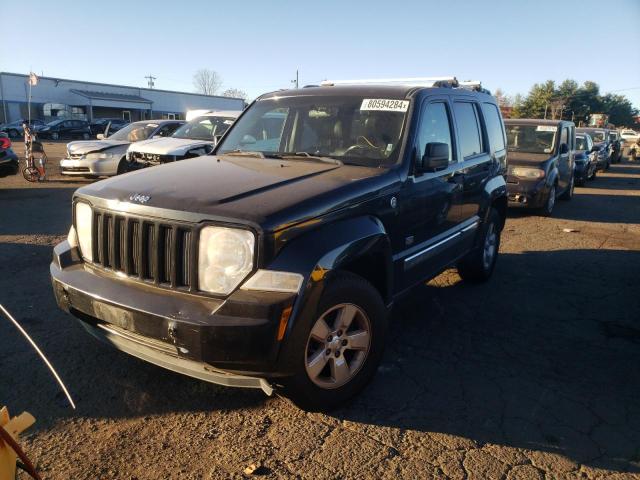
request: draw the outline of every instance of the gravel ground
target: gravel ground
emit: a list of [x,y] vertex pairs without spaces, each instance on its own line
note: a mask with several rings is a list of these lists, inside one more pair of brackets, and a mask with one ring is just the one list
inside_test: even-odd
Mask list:
[[[479,286],[464,285],[455,271],[444,272],[394,308],[385,360],[372,384],[349,405],[329,415],[303,412],[285,400],[253,391],[222,388],[165,371],[99,344],[54,304],[48,272],[52,246],[64,238],[69,225],[71,194],[83,181],[59,181],[52,161],[50,183],[30,185],[17,176],[0,180],[0,301],[18,318],[56,365],[79,406],[73,412],[37,357],[9,323],[0,319],[0,399],[14,413],[30,411],[38,421],[23,438],[24,446],[46,479],[199,479],[242,478],[248,464],[260,467],[252,475],[264,478],[382,478],[521,479],[640,478],[640,164],[622,163],[576,192],[572,202],[559,202],[552,219],[512,211],[506,225],[495,275],[489,283]],[[51,160],[62,155],[64,144],[46,144]]]

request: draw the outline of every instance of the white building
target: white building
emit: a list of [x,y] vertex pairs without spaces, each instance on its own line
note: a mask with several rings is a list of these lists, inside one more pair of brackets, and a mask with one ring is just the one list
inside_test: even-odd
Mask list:
[[[47,121],[58,118],[75,118],[89,121],[100,118],[123,118],[129,121],[163,118],[184,119],[186,111],[196,109],[219,110],[242,110],[246,104],[243,99],[155,89],[124,86],[47,77],[40,77],[37,85],[31,87],[31,117]],[[0,123],[6,123],[28,117],[29,75],[0,72]]]

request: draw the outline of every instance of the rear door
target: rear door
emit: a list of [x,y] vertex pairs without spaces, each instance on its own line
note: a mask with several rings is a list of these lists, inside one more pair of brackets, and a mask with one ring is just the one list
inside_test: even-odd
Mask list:
[[[463,163],[462,175],[463,181],[463,191],[458,218],[458,222],[478,226],[479,211],[485,184],[489,176],[491,165],[491,156],[487,136],[481,120],[480,107],[477,102],[464,99],[455,99],[453,107],[457,129],[461,155]],[[472,239],[473,235],[467,235],[466,239]]]

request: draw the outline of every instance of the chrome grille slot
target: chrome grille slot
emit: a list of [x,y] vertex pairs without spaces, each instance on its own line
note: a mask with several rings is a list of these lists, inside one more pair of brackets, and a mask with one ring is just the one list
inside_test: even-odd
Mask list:
[[193,243],[194,236],[192,228],[188,225],[171,223],[94,209],[93,233],[92,238],[94,249],[93,264],[109,270],[122,273],[131,278],[165,287],[192,290],[192,275],[195,250]]

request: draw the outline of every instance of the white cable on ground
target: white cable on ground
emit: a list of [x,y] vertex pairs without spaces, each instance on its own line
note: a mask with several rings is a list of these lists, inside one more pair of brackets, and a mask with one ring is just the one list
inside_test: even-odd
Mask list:
[[43,360],[52,373],[65,394],[73,409],[77,408],[76,407],[67,389],[61,379],[52,365],[40,349],[28,334],[22,327],[11,315],[5,308],[1,303],[0,308],[10,321],[15,325],[22,334],[30,343]]

